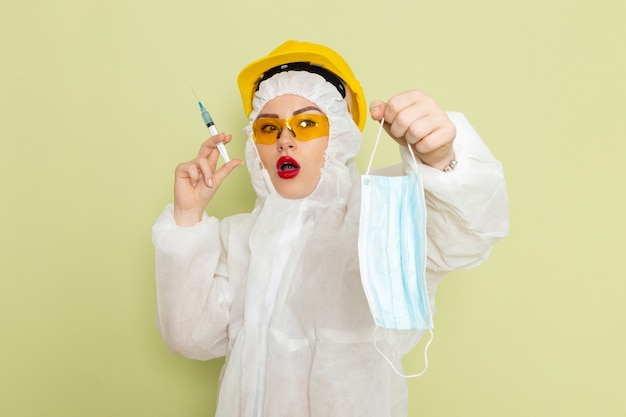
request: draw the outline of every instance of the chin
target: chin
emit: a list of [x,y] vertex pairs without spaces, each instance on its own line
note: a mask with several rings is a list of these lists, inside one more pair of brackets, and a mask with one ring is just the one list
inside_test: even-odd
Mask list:
[[305,187],[300,185],[296,182],[285,184],[285,180],[281,180],[281,184],[274,184],[274,187],[279,195],[284,198],[289,199],[302,199],[307,197],[314,191],[316,187]]

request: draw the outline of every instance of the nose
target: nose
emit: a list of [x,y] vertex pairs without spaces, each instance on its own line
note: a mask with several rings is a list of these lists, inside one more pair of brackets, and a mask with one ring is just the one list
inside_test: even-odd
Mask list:
[[295,136],[293,132],[289,126],[285,126],[278,134],[277,139],[277,146],[279,151],[282,151],[284,149],[293,149],[296,145],[296,141]]

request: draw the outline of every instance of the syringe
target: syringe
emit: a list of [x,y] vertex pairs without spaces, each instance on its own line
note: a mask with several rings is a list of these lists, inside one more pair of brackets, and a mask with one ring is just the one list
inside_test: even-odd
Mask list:
[[[201,102],[196,95],[201,113],[202,118],[210,133],[214,136],[218,135],[219,133],[208,111],[206,110]],[[230,160],[227,153],[225,146],[223,142],[218,142],[217,147],[219,152],[222,156],[225,162],[229,162]]]

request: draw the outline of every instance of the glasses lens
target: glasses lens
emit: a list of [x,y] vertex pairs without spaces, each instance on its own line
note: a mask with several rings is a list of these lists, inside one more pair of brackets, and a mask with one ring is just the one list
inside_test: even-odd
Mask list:
[[287,120],[271,118],[261,118],[256,120],[253,124],[252,128],[255,142],[262,144],[272,144],[277,141],[281,133],[285,128],[289,129],[297,140],[306,141],[329,135],[329,123],[327,117],[322,114],[303,114],[293,116]]
[[306,141],[318,138],[324,136],[328,136],[329,132],[329,125],[327,117],[322,114],[304,114],[300,115],[296,115],[287,120],[288,125],[290,126],[295,134],[295,139],[302,141]]
[[254,142],[262,144],[272,144],[276,142],[280,133],[283,128],[284,120],[277,119],[271,118],[261,118],[256,120],[255,120],[252,127],[253,129]]

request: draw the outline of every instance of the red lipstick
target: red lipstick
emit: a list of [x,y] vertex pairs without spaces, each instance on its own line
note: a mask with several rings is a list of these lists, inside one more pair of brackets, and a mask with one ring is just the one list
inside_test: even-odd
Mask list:
[[282,179],[291,179],[295,177],[299,174],[300,167],[296,160],[288,156],[283,156],[278,159],[276,166],[278,176]]

